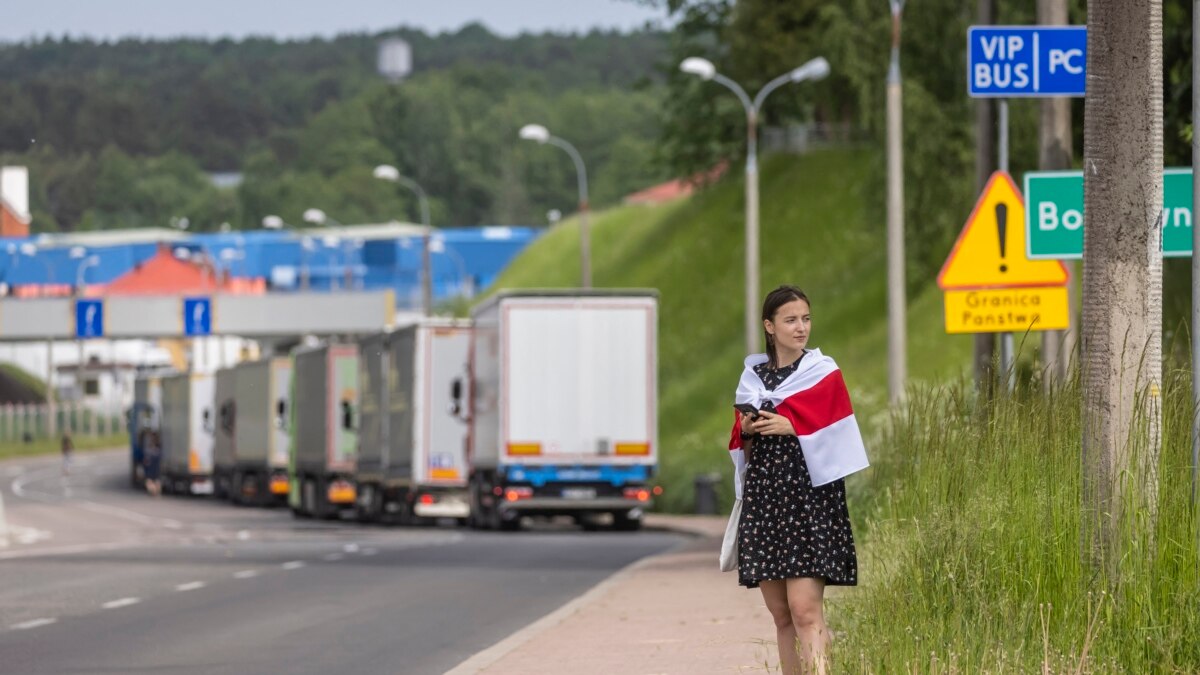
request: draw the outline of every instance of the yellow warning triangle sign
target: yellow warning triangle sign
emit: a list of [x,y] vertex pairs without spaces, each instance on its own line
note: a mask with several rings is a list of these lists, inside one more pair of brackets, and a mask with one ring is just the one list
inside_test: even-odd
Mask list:
[[1069,278],[1065,267],[1057,260],[1029,260],[1026,255],[1025,213],[1023,200],[1011,177],[1006,172],[996,171],[990,178],[957,240],[938,277],[938,286],[944,290],[955,289],[1007,288],[1064,285]]

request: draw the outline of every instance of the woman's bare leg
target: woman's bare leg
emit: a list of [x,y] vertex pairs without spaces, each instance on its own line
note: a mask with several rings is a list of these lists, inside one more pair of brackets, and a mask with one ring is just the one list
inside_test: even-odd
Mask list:
[[823,596],[825,584],[823,579],[811,578],[793,578],[786,581],[787,601],[796,636],[802,670],[797,671],[806,674],[825,675],[828,670],[829,635],[823,614]]
[[787,582],[781,580],[761,582],[760,587],[766,606],[773,618],[777,633],[777,641],[780,658],[780,670],[783,675],[800,675],[802,671],[797,648],[797,635],[793,622],[793,614],[789,606]]

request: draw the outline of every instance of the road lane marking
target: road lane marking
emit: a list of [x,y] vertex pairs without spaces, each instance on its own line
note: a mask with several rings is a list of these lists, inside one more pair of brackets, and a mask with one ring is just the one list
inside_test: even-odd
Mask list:
[[343,548],[346,553],[355,553],[359,551],[359,544],[346,544]]
[[132,597],[127,597],[101,604],[103,609],[115,609],[135,605],[141,602],[140,598]]
[[176,591],[183,592],[200,589],[206,586],[205,582],[197,581],[177,585],[175,589]]
[[42,618],[20,623],[10,626],[11,630],[27,630],[53,624],[57,622],[57,618]]
[[259,572],[255,570],[245,570],[234,573],[234,579],[247,579],[255,577],[259,575]]
[[340,553],[332,553],[324,556],[324,560],[332,562],[339,561],[343,559],[344,555]]
[[282,569],[287,570],[292,570],[299,569],[305,567],[305,563],[302,561],[289,561],[281,565]]

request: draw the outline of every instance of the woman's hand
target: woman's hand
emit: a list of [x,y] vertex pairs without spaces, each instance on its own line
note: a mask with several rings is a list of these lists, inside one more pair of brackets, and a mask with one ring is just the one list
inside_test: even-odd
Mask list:
[[767,411],[760,411],[758,420],[751,424],[751,430],[755,433],[763,435],[796,435],[795,429],[789,419],[775,413]]
[[748,435],[754,433],[752,416],[744,413],[738,412],[740,428],[742,433]]

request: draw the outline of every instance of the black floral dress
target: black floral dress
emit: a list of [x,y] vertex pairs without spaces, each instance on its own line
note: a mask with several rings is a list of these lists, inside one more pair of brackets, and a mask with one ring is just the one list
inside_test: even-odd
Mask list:
[[[846,501],[844,481],[840,480],[813,488],[798,438],[792,435],[779,436],[757,436],[748,450],[741,517],[738,529],[739,584],[754,589],[763,581],[808,577],[824,579],[827,585],[857,585],[857,560]],[[791,365],[773,371],[766,363],[753,368],[768,390],[773,390],[798,367],[803,356]],[[773,412],[773,405],[767,401],[762,408]]]

